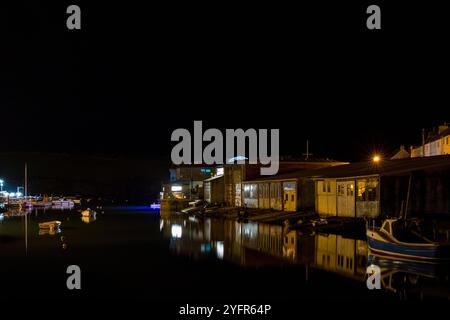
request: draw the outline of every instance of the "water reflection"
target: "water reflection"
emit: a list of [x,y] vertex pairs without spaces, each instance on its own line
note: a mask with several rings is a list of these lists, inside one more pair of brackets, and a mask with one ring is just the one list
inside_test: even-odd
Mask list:
[[91,223],[97,220],[96,215],[92,215],[94,216],[83,216],[81,217],[81,221],[87,224]]
[[170,249],[177,254],[188,256],[195,259],[221,259],[247,267],[281,266],[286,265],[300,265],[306,268],[306,278],[308,278],[308,270],[312,268],[331,273],[360,282],[362,286],[366,286],[366,273],[368,265],[378,265],[381,270],[381,284],[386,292],[393,293],[403,299],[408,296],[406,292],[418,291],[421,299],[426,295],[450,298],[449,285],[449,265],[433,265],[414,262],[395,261],[389,258],[371,255],[365,239],[353,239],[334,234],[304,234],[300,231],[292,230],[285,233],[281,226],[250,222],[246,223],[231,220],[186,218],[176,216],[160,220],[160,229],[163,234],[170,242]]
[[61,233],[61,231],[60,227],[55,227],[57,228],[45,229],[41,229],[40,227],[38,234],[40,235],[38,236],[53,235],[51,236]]

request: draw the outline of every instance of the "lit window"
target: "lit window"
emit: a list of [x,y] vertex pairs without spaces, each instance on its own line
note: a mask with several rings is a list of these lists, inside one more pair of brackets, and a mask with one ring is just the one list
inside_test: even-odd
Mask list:
[[222,167],[218,167],[220,168],[217,168],[216,172],[217,176],[221,176],[224,175],[224,168]]
[[349,196],[353,196],[354,194],[354,188],[353,184],[348,184],[347,187],[347,195]]

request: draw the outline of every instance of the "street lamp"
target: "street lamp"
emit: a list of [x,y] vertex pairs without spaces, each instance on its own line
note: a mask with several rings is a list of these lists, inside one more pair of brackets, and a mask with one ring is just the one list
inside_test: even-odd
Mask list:
[[374,163],[379,163],[381,159],[382,158],[378,155],[374,155],[372,159]]

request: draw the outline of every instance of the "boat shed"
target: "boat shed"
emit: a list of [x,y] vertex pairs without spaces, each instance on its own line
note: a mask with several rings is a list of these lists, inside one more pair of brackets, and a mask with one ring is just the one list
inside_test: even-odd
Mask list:
[[[249,179],[243,182],[243,201],[246,206],[252,208],[269,209],[292,212],[303,211],[314,211],[315,207],[315,188],[314,181],[311,177],[316,175],[320,168],[314,168],[307,170],[299,170],[285,173],[274,176],[261,177],[253,179]],[[335,162],[331,166],[339,166],[349,163]]]
[[429,214],[450,214],[450,156],[441,156],[399,159],[392,160],[382,159],[378,162],[369,161],[356,163],[317,170],[311,177],[315,182],[315,202],[316,212],[322,215],[349,217],[368,217],[408,215],[418,217]]
[[307,159],[294,159],[290,158],[280,159],[278,174],[273,176],[261,176],[260,171],[262,165],[244,164],[229,164],[225,165],[225,201],[228,205],[240,207],[244,205],[248,207],[259,208],[271,208],[277,210],[285,210],[282,198],[287,196],[289,199],[293,199],[288,205],[288,211],[296,211],[293,203],[297,197],[293,192],[297,189],[289,183],[293,181],[297,181],[298,173],[303,171],[345,164],[349,163],[326,159],[311,158]]

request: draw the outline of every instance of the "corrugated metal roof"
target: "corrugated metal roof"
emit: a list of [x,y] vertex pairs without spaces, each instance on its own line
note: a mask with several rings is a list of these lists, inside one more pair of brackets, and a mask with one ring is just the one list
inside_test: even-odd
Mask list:
[[270,176],[249,180],[248,182],[280,181],[293,180],[300,178],[340,178],[364,176],[375,175],[401,175],[416,171],[431,169],[439,169],[441,168],[450,169],[450,155],[442,155],[444,156],[423,157],[389,160],[391,159],[382,159],[378,164],[371,161],[357,162],[350,164],[317,169],[298,171],[274,176]]

